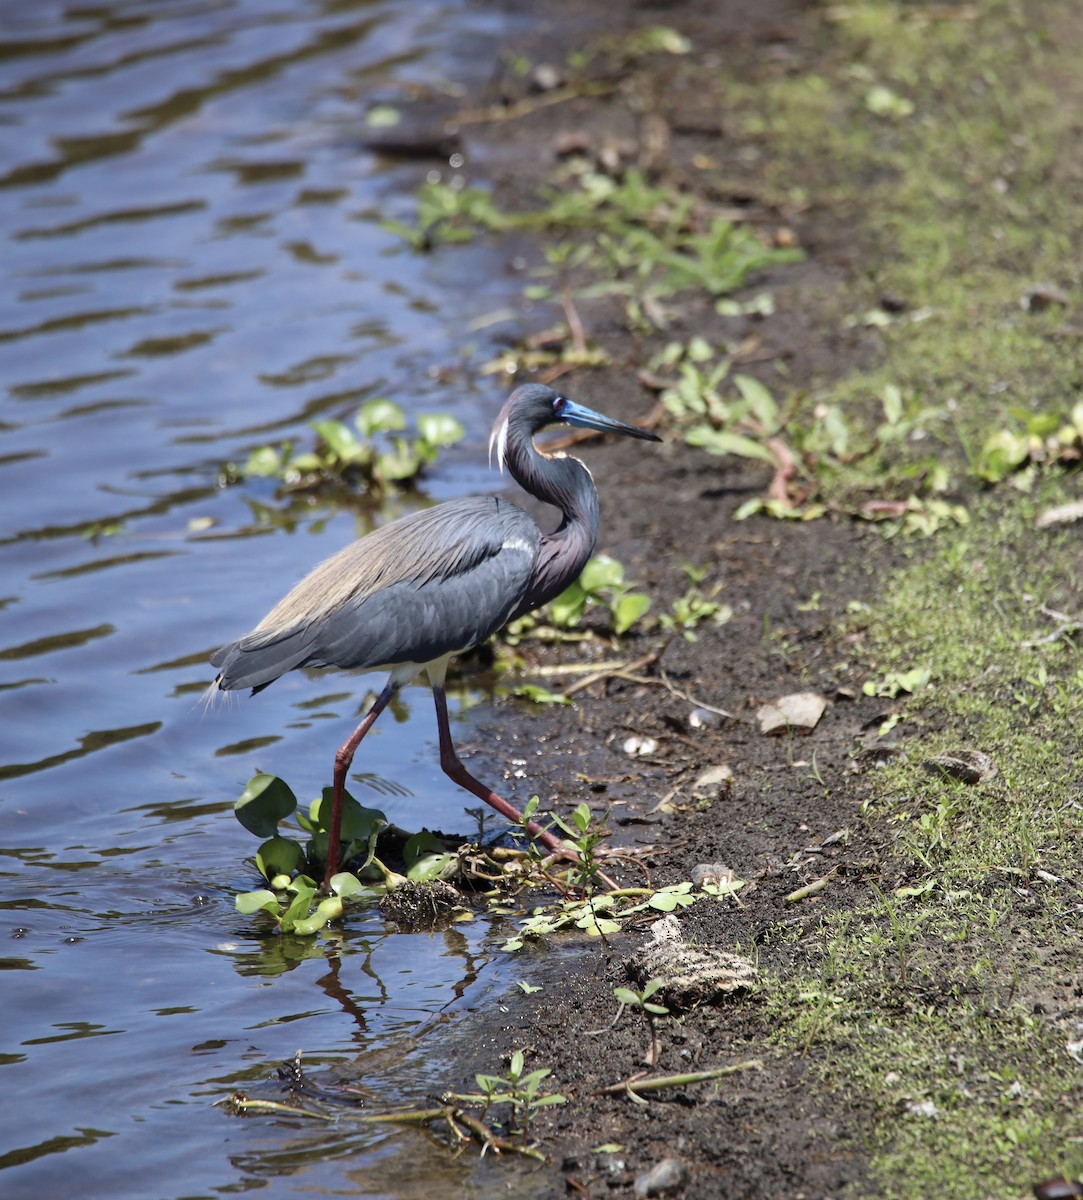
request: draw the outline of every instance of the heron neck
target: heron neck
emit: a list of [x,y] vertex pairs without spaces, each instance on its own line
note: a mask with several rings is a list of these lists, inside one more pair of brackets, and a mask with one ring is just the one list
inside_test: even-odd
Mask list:
[[543,535],[534,578],[528,592],[531,601],[523,609],[533,608],[553,598],[578,577],[594,550],[599,527],[599,511],[598,496],[588,469],[575,458],[543,455],[530,442],[528,451],[508,456],[508,469],[521,486],[533,496],[556,507],[562,514],[561,524],[551,533]]

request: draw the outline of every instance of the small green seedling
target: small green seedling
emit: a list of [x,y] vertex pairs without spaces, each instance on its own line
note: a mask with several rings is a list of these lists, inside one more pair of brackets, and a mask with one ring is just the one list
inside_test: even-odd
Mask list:
[[663,986],[664,981],[659,978],[651,978],[639,992],[627,987],[616,987],[613,993],[620,1005],[616,1019],[618,1019],[625,1008],[641,1011],[647,1023],[650,1035],[650,1046],[646,1056],[647,1063],[652,1068],[657,1066],[660,1050],[654,1017],[670,1015],[670,1008],[649,999]]
[[529,1072],[525,1070],[525,1055],[520,1049],[511,1054],[506,1075],[476,1074],[475,1079],[480,1095],[455,1095],[449,1098],[460,1102],[481,1104],[483,1117],[495,1105],[507,1105],[509,1109],[507,1127],[509,1134],[517,1136],[524,1142],[528,1141],[531,1125],[538,1112],[543,1108],[566,1103],[566,1097],[559,1093],[543,1093],[540,1085],[552,1072],[547,1068],[539,1068]]
[[928,668],[915,668],[904,672],[887,672],[878,680],[867,680],[862,687],[864,695],[893,699],[904,693],[911,694],[921,691],[930,683],[931,673]]

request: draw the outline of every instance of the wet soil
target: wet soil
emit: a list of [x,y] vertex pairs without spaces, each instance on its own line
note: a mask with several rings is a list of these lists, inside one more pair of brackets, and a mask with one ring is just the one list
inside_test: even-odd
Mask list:
[[[662,612],[688,587],[681,563],[710,567],[705,582],[734,613],[724,627],[702,626],[695,642],[674,638],[640,683],[617,679],[590,688],[573,708],[554,708],[488,732],[475,749],[494,762],[522,761],[526,782],[548,803],[588,798],[600,814],[609,808],[617,843],[642,848],[653,884],[686,880],[697,864],[725,864],[748,883],[740,903],[698,904],[679,916],[687,940],[746,954],[770,975],[784,977],[818,959],[821,914],[867,899],[871,885],[894,887],[860,811],[876,758],[862,755],[863,732],[878,722],[883,702],[862,696],[861,634],[844,633],[847,603],[874,595],[890,565],[888,544],[873,530],[845,520],[795,524],[755,518],[734,524],[734,509],[766,488],[770,474],[758,465],[710,456],[676,443],[657,449],[627,442],[585,449],[604,507],[600,549],[617,556]],[[465,145],[506,207],[535,207],[569,140],[738,210],[768,236],[793,234],[808,258],[755,278],[746,294],[770,289],[777,309],[771,319],[720,318],[710,302],[684,296],[663,336],[629,336],[619,309],[604,302],[578,304],[585,330],[610,354],[611,366],[561,377],[569,395],[625,419],[644,419],[657,400],[638,374],[661,345],[697,335],[744,348],[741,369],[780,386],[771,364],[783,361],[794,386],[811,387],[869,363],[877,355],[874,334],[845,327],[846,290],[863,255],[850,214],[814,203],[800,212],[780,211],[761,194],[759,163],[771,147],[744,143],[727,128],[724,78],[731,71],[751,80],[815,61],[823,28],[807,4],[721,0],[710,5],[578,4],[554,6],[547,35],[516,48],[536,63],[561,63],[577,44],[662,22],[690,36],[692,53],[596,62],[590,70],[612,90],[469,128]],[[474,1070],[489,1070],[514,1048],[527,1048],[570,1102],[543,1114],[536,1133],[550,1160],[534,1179],[539,1195],[634,1195],[637,1177],[668,1156],[681,1163],[673,1193],[689,1197],[834,1196],[866,1193],[866,1167],[857,1146],[864,1113],[809,1082],[816,1057],[784,1056],[772,1049],[769,1003],[761,992],[698,1008],[661,1029],[660,1073],[699,1070],[754,1058],[763,1065],[712,1084],[670,1090],[644,1106],[600,1090],[646,1069],[647,1026],[628,1011],[617,1022],[613,987],[629,983],[625,963],[647,937],[645,925],[614,938],[523,954],[522,976],[540,991],[509,993],[501,1010],[475,1013],[476,1032],[449,1087],[471,1087]],[[764,701],[809,689],[829,701],[821,722],[806,736],[767,737],[754,716]],[[530,83],[497,67],[485,104],[530,97]],[[699,797],[691,785],[706,768],[725,764],[732,781]],[[829,875],[830,887],[798,905],[785,902],[789,892]],[[647,757],[631,758],[623,745],[632,734],[658,743]],[[632,637],[620,649],[629,661],[650,650],[657,639]],[[703,727],[688,718],[701,704],[731,714]]]
[[[862,637],[846,619],[849,604],[879,593],[895,552],[874,530],[842,518],[806,523],[732,519],[739,504],[766,491],[767,469],[732,458],[712,457],[675,442],[655,450],[640,444],[591,445],[585,452],[603,500],[601,549],[616,556],[662,612],[689,586],[681,564],[709,567],[705,583],[733,612],[726,625],[701,624],[694,642],[676,636],[637,681],[615,678],[580,695],[575,707],[537,710],[484,731],[473,750],[489,763],[522,763],[508,790],[537,789],[544,806],[588,800],[601,815],[608,809],[617,844],[638,848],[654,885],[687,880],[698,864],[724,864],[747,882],[738,902],[695,906],[679,915],[688,942],[743,954],[776,979],[819,968],[822,918],[905,882],[860,813],[877,760],[862,742],[882,717],[882,702],[862,695]],[[780,386],[772,365],[782,361],[792,385],[811,389],[875,360],[875,333],[846,326],[855,279],[873,252],[853,213],[821,200],[826,180],[793,179],[814,199],[799,211],[779,209],[764,192],[761,167],[771,148],[729,128],[724,81],[731,74],[752,81],[815,65],[831,48],[819,8],[794,2],[626,5],[580,0],[546,7],[547,29],[513,48],[536,66],[524,77],[497,63],[486,95],[468,98],[474,109],[526,100],[512,116],[468,125],[462,139],[469,163],[490,181],[501,208],[535,208],[570,144],[616,171],[631,165],[738,213],[770,239],[797,241],[808,258],[753,278],[746,295],[770,290],[775,302],[771,318],[719,317],[711,301],[687,294],[671,310],[664,335],[630,335],[620,310],[609,301],[577,302],[587,335],[607,350],[611,366],[560,376],[570,395],[629,421],[652,415],[657,398],[640,374],[663,343],[699,335],[740,349],[741,370]],[[696,1008],[662,1028],[656,1074],[705,1069],[756,1058],[762,1065],[715,1083],[666,1090],[645,1106],[602,1090],[646,1070],[647,1026],[631,1012],[616,1020],[615,986],[628,985],[628,962],[649,937],[646,923],[603,941],[569,941],[521,957],[522,977],[538,991],[511,990],[501,1007],[469,1015],[448,1086],[467,1089],[513,1049],[523,1049],[570,1101],[541,1115],[534,1131],[550,1160],[533,1178],[537,1195],[834,1196],[874,1193],[860,1149],[865,1114],[858,1099],[820,1090],[811,1082],[821,1049],[796,1056],[773,1050],[770,1002],[758,989]],[[694,49],[686,55],[599,56],[587,70],[605,94],[546,104],[538,64],[562,64],[573,48],[660,22],[687,34]],[[761,704],[806,689],[826,697],[827,709],[814,732],[767,738],[755,718]],[[668,1186],[652,1192],[642,1176],[668,1157],[679,1160]],[[698,794],[693,785],[706,768],[728,766],[732,779]],[[623,641],[620,654],[631,662],[658,644],[655,636]],[[533,651],[549,665],[590,652],[581,647]],[[794,905],[785,896],[827,876],[831,885]],[[624,744],[634,735],[657,743],[645,757],[630,757]],[[706,725],[689,718],[701,706],[731,714]]]

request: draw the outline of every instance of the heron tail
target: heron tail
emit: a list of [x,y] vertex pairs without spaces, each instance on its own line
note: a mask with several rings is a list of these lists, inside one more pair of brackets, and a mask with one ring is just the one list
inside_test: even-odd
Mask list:
[[219,671],[215,684],[222,692],[250,688],[253,695],[267,687],[283,674],[305,663],[310,658],[313,648],[312,634],[302,626],[283,633],[252,633],[219,649],[209,660]]

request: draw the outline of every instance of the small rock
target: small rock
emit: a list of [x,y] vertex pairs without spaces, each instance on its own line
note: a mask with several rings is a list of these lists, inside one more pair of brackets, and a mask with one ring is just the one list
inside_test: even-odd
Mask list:
[[991,756],[981,751],[962,749],[936,756],[923,762],[923,766],[929,771],[935,774],[944,774],[970,785],[978,784],[994,777],[997,773],[997,768]]
[[563,84],[564,78],[559,68],[551,64],[545,63],[539,63],[533,69],[530,79],[533,90],[540,92],[547,92],[555,90]]
[[554,144],[554,150],[557,156],[562,158],[574,155],[585,155],[590,153],[592,145],[590,136],[585,130],[565,130],[556,137]]
[[733,776],[733,770],[726,764],[718,764],[702,771],[692,785],[692,794],[698,798],[715,798],[726,793],[732,784]]
[[698,707],[689,712],[688,725],[694,729],[701,729],[716,728],[722,724],[723,718],[720,714],[704,708]]
[[1083,519],[1083,501],[1076,501],[1044,510],[1035,520],[1036,528],[1046,528],[1060,524],[1072,523]]
[[792,729],[797,731],[813,729],[817,725],[827,706],[827,701],[820,695],[810,692],[789,694],[761,707],[757,712],[757,718],[760,722],[761,732],[768,735],[782,734]]
[[633,1193],[637,1200],[644,1200],[649,1197],[663,1195],[683,1188],[688,1176],[687,1168],[681,1160],[673,1157],[668,1157],[661,1160],[647,1171],[638,1175],[634,1182]]
[[913,1115],[924,1117],[934,1117],[938,1115],[938,1109],[934,1102],[930,1099],[908,1102],[906,1105],[906,1110]]
[[623,751],[631,757],[646,757],[655,753],[659,747],[656,739],[647,736],[633,735],[625,740],[622,746]]
[[692,869],[690,876],[691,881],[695,887],[699,888],[706,884],[729,884],[734,879],[733,870],[724,864],[718,864],[699,864]]

